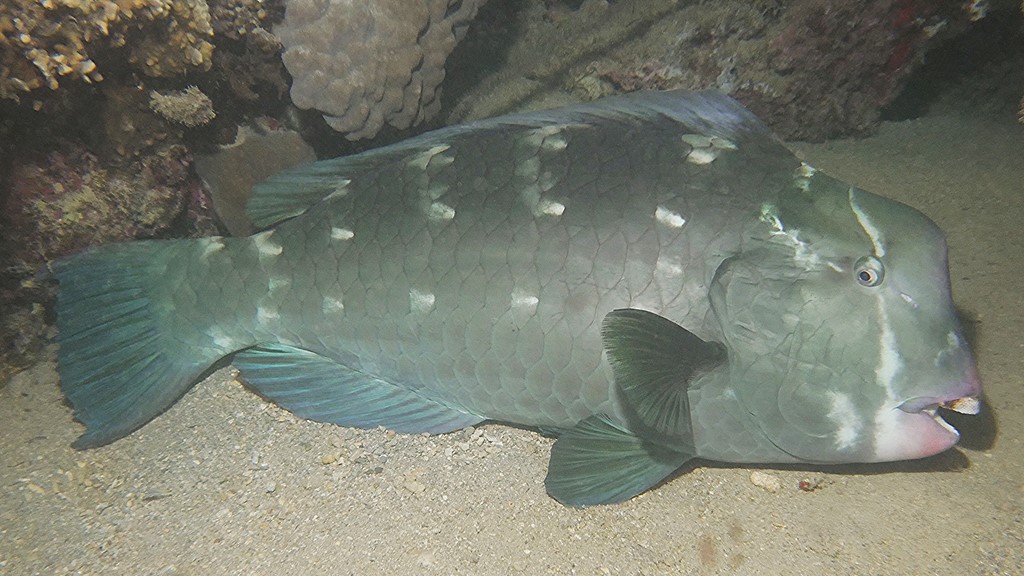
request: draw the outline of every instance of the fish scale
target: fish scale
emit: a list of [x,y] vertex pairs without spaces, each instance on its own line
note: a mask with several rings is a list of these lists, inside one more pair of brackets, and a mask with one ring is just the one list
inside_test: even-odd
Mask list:
[[950,447],[959,436],[935,411],[939,405],[977,412],[977,374],[952,309],[941,231],[919,212],[829,178],[797,160],[749,111],[722,94],[674,92],[636,94],[544,112],[510,116],[436,131],[389,147],[292,169],[257,185],[247,210],[260,232],[247,238],[154,241],[102,247],[57,262],[61,386],[87,430],[75,444],[79,449],[105,444],[132,432],[172,404],[214,363],[228,357],[251,388],[301,417],[343,425],[439,434],[488,420],[535,427],[557,436],[545,485],[552,497],[572,506],[620,501],[648,489],[693,457],[732,462],[862,462],[926,456]]

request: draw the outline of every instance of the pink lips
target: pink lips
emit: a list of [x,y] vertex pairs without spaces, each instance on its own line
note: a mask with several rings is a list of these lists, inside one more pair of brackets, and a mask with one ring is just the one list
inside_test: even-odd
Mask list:
[[927,457],[944,451],[955,445],[959,440],[959,432],[939,416],[938,411],[939,407],[966,414],[978,414],[982,403],[979,398],[980,388],[975,369],[972,365],[967,371],[966,377],[955,388],[963,395],[949,395],[941,397],[918,397],[909,399],[897,406],[903,415],[892,420],[885,436],[877,440],[875,456],[880,461],[887,461]]

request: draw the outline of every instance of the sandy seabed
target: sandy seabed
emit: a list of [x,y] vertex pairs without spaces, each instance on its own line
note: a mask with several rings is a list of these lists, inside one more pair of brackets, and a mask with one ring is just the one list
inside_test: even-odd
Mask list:
[[243,389],[231,368],[216,372],[163,415],[129,437],[101,449],[77,453],[68,446],[82,431],[61,398],[53,359],[16,375],[0,392],[0,575],[57,574],[148,575],[598,574],[987,575],[1024,574],[1024,455],[1021,386],[1024,368],[1024,126],[946,110],[921,119],[885,124],[873,138],[793,145],[803,159],[834,176],[919,208],[947,231],[955,299],[968,323],[987,399],[982,416],[949,418],[963,431],[962,447],[923,461],[872,466],[746,468],[703,463],[625,504],[579,509],[564,508],[545,494],[543,482],[551,440],[532,432],[495,424],[438,437],[396,435],[382,430],[353,430],[299,420]]

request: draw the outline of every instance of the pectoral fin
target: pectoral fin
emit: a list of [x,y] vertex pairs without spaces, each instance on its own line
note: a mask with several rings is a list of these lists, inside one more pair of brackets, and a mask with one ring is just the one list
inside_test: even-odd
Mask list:
[[692,452],[679,452],[654,444],[635,435],[626,428],[603,415],[594,415],[582,421],[561,435],[553,446],[545,485],[549,495],[567,506],[583,506],[622,502],[652,487],[694,456]]
[[673,322],[659,315],[639,309],[620,309],[610,312],[605,318],[602,327],[602,338],[614,375],[615,382],[630,426],[642,435],[677,449],[693,449],[693,437],[687,391],[692,381],[701,374],[711,370],[725,361],[725,349],[721,344],[705,341]]

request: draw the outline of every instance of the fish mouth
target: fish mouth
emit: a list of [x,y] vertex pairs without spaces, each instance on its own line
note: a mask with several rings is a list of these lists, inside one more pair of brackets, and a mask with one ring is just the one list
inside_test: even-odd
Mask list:
[[976,395],[952,398],[918,397],[907,400],[897,406],[902,411],[911,414],[924,414],[929,416],[938,424],[948,431],[959,436],[959,432],[939,415],[938,408],[942,408],[963,414],[974,415],[979,414],[981,407],[981,401]]

